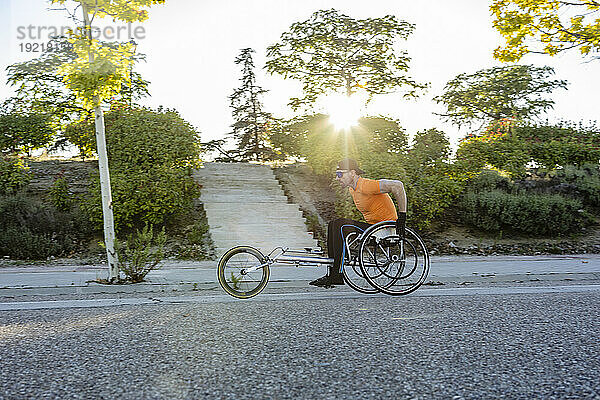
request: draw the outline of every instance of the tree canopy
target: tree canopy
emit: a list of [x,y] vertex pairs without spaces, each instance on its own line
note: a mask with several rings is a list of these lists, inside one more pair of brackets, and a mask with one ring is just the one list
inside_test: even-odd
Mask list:
[[[107,43],[92,39],[90,34],[94,18],[110,17],[114,20],[128,23],[145,21],[148,17],[148,11],[144,9],[154,4],[162,4],[165,0],[76,0],[83,9],[84,21],[83,27],[70,31],[68,39],[74,54],[70,54],[70,59],[58,65],[57,70],[67,88],[72,91],[85,108],[91,109],[114,96],[120,94],[124,85],[130,85],[132,77],[132,67],[136,60],[136,43],[132,41],[123,43],[115,42]],[[66,0],[51,0],[51,4],[64,4]]]
[[22,114],[13,112],[11,113],[0,113],[0,153],[16,154],[29,151],[46,146],[52,139],[53,133],[48,116],[44,114]]
[[289,105],[296,109],[314,103],[320,95],[336,92],[343,92],[347,97],[360,90],[366,92],[369,96],[394,92],[400,89],[405,90],[404,95],[408,97],[415,97],[418,91],[427,86],[416,82],[407,75],[410,59],[406,51],[398,50],[397,40],[406,40],[416,27],[412,24],[398,19],[391,14],[380,18],[354,19],[333,9],[316,11],[308,20],[292,24],[288,31],[282,34],[279,42],[268,47],[266,69],[272,74],[280,74],[285,78],[297,79],[303,83],[303,98],[291,98]]
[[480,70],[472,74],[460,74],[446,84],[443,94],[433,99],[445,106],[447,112],[439,114],[447,120],[457,125],[470,125],[477,121],[487,123],[505,118],[512,118],[520,120],[529,119],[553,107],[554,101],[543,96],[557,89],[565,89],[567,85],[566,80],[548,80],[554,73],[553,67],[539,67],[528,65],[513,65]]
[[[50,116],[55,127],[63,126],[72,122],[90,117],[92,113],[75,94],[76,93],[68,88],[59,72],[59,68],[64,64],[72,62],[76,59],[77,55],[66,38],[60,37],[51,40],[52,51],[43,52],[40,57],[27,61],[10,65],[7,69],[7,83],[16,87],[15,96],[5,102],[4,106],[12,112],[31,113],[43,113]],[[137,72],[130,70],[129,82],[124,82],[119,93],[112,97],[116,100],[130,103],[148,95],[148,82]],[[135,54],[132,61],[137,62],[145,58],[144,54]],[[115,45],[104,42],[101,46],[110,47]]]
[[526,53],[534,53],[547,54],[552,56],[570,49],[578,48],[582,56],[588,56],[600,52],[600,1],[594,0],[494,0],[490,8],[495,18],[492,24],[506,40],[505,45],[497,48],[494,52],[494,57],[502,61],[512,62],[520,60]]

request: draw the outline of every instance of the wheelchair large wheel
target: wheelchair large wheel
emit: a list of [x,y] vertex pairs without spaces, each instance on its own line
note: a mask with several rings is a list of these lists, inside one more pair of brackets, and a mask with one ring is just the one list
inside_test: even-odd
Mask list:
[[373,294],[378,293],[378,290],[373,287],[365,278],[360,268],[359,255],[360,241],[356,239],[359,237],[357,232],[350,232],[347,236],[345,240],[346,245],[345,248],[343,267],[343,274],[345,283],[353,289],[364,294]]
[[429,254],[421,238],[411,228],[406,228],[404,241],[400,244],[400,239],[395,230],[395,221],[384,221],[370,227],[363,235],[360,246],[359,255],[359,263],[361,271],[366,281],[375,288],[386,294],[393,295],[404,295],[413,292],[423,284],[429,272],[430,264]]
[[[258,250],[252,247],[244,246],[239,246],[228,250],[222,257],[219,262],[217,269],[218,280],[222,288],[229,294],[237,298],[246,299],[255,296],[261,292],[266,286],[270,275],[269,266],[266,262],[266,257]],[[259,266],[261,268],[248,272],[248,268]]]

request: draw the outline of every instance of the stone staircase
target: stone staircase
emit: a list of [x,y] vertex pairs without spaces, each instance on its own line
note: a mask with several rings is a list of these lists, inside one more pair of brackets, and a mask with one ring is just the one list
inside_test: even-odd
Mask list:
[[193,177],[203,186],[200,199],[206,212],[211,236],[215,244],[217,256],[221,257],[229,248],[240,245],[248,245],[258,248],[266,255],[276,247],[283,246],[298,249],[317,246],[316,240],[307,232],[304,218],[297,205],[289,203],[272,171],[268,166],[246,163],[205,163],[203,168],[194,171]]

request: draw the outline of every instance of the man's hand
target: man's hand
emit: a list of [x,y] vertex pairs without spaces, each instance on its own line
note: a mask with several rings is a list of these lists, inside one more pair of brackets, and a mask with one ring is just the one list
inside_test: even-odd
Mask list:
[[399,212],[398,214],[398,218],[396,221],[396,232],[399,236],[401,240],[404,240],[405,234],[406,217],[406,213],[404,212]]

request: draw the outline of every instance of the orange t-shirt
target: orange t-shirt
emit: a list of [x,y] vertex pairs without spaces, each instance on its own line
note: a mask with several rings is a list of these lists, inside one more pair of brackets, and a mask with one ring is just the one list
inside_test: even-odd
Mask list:
[[381,193],[380,188],[379,181],[365,178],[359,177],[355,190],[349,186],[349,191],[357,208],[363,215],[366,221],[370,224],[374,224],[382,221],[391,220],[397,220],[397,215],[396,208],[390,196],[386,193]]

